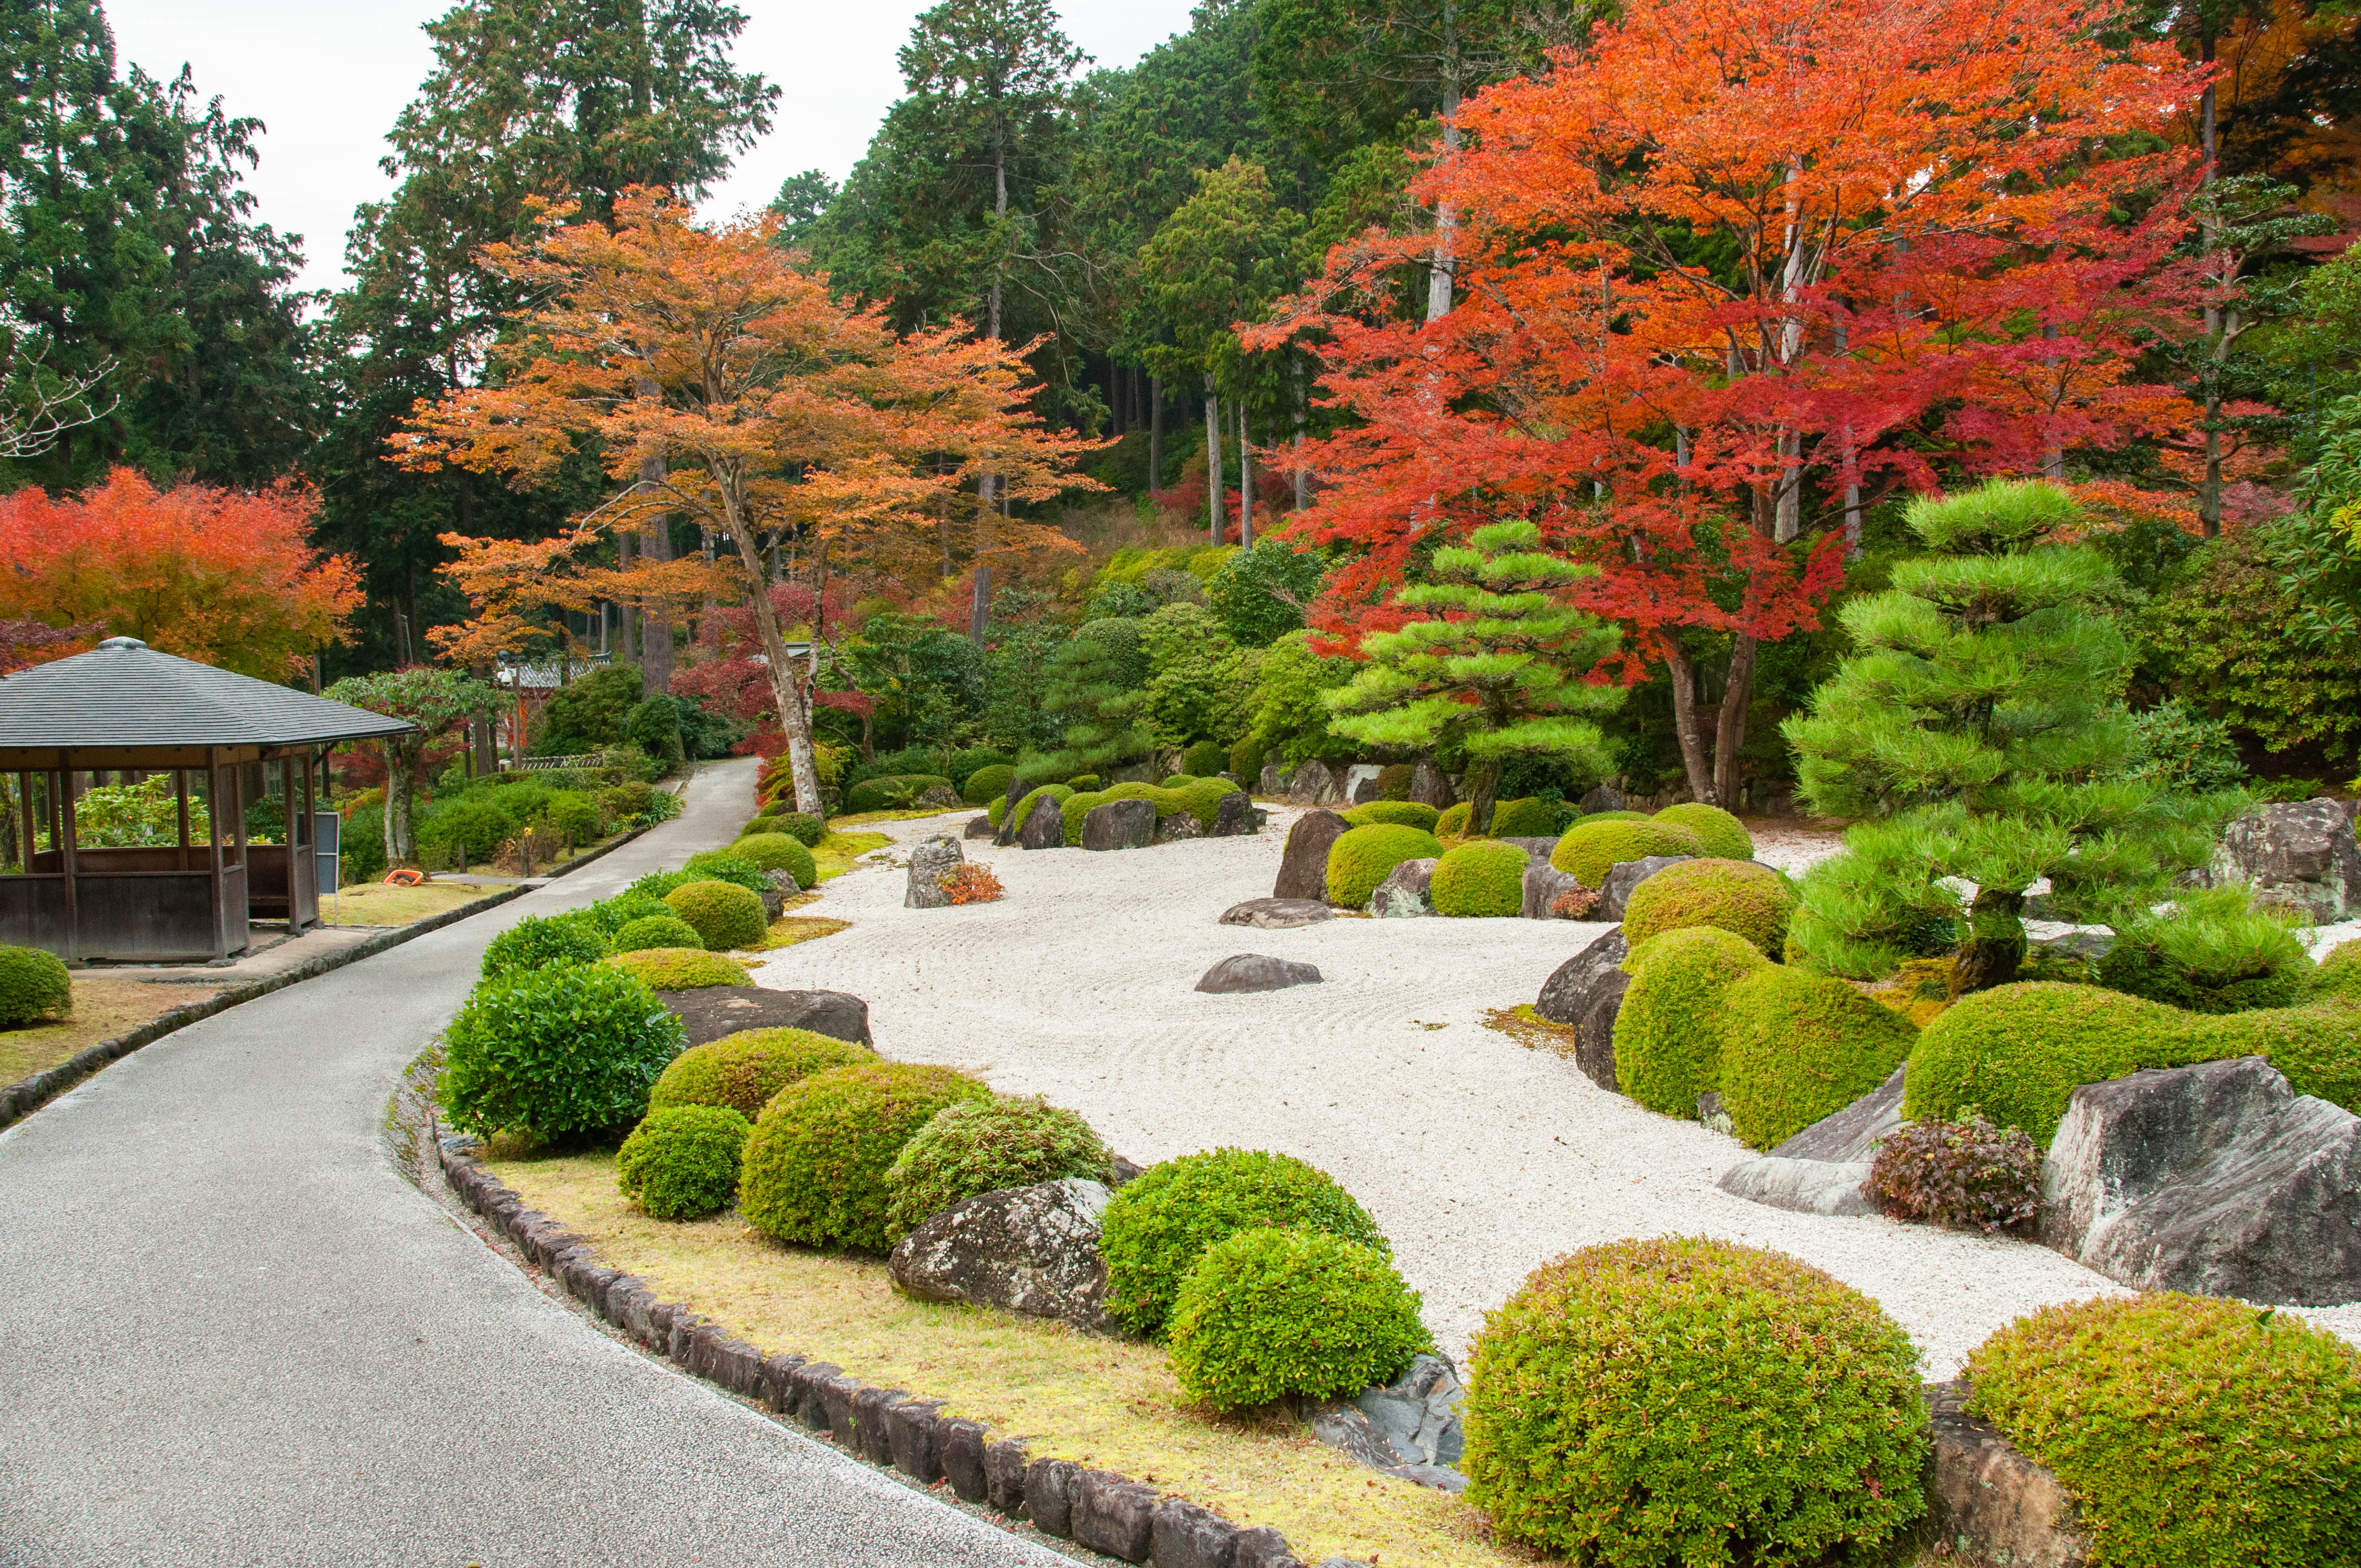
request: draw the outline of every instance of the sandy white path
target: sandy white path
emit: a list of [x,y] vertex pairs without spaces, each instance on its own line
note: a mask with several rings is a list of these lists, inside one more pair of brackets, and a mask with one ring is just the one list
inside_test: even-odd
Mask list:
[[[1231,903],[1269,894],[1290,812],[1277,809],[1263,835],[1115,853],[965,847],[1006,884],[1003,901],[955,909],[904,910],[904,872],[859,870],[833,882],[807,912],[852,920],[851,930],[779,952],[756,973],[766,987],[844,989],[868,1000],[877,1046],[889,1058],[961,1066],[1005,1091],[1038,1093],[1083,1113],[1116,1150],[1143,1164],[1219,1145],[1275,1148],[1303,1157],[1343,1181],[1382,1225],[1444,1349],[1458,1356],[1484,1317],[1542,1263],[1583,1245],[1639,1234],[1700,1234],[1779,1248],[1807,1260],[1877,1299],[1914,1336],[1930,1377],[1946,1377],[1991,1331],[2031,1309],[2114,1289],[2101,1277],[2042,1247],[1887,1223],[1781,1213],[1720,1193],[1713,1180],[1750,1153],[1730,1137],[1650,1113],[1590,1083],[1567,1059],[1523,1047],[1479,1022],[1488,1009],[1531,1002],[1550,972],[1604,927],[1521,920],[1334,920],[1298,930],[1267,931],[1215,924]],[[1325,982],[1263,994],[1214,997],[1191,989],[1210,964],[1245,951],[1315,962]],[[958,831],[968,813],[888,825],[897,859],[928,832]],[[2308,1315],[2361,1332],[2359,1307]]]

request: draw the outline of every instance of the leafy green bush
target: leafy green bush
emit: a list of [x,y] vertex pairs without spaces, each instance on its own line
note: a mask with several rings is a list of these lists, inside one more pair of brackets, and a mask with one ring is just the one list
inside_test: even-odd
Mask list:
[[925,794],[936,789],[956,794],[949,778],[931,774],[905,774],[875,777],[856,784],[845,792],[842,810],[849,815],[912,808]]
[[489,862],[522,823],[521,818],[512,816],[500,790],[473,790],[438,805],[414,832],[421,858],[435,864],[447,864],[450,860],[463,857],[466,864]]
[[613,953],[604,961],[639,978],[656,991],[679,991],[724,986],[746,986],[752,982],[745,968],[722,954],[687,948],[657,948]]
[[1525,850],[1512,844],[1479,840],[1450,848],[1439,859],[1430,886],[1430,901],[1438,916],[1467,917],[1515,916],[1521,912],[1523,879],[1530,860]]
[[664,913],[640,917],[630,922],[614,935],[609,945],[612,954],[631,954],[659,948],[702,950],[702,940],[696,929],[658,904]]
[[1640,883],[1627,900],[1623,923],[1626,940],[1634,947],[1665,931],[1708,926],[1741,935],[1774,959],[1781,955],[1784,932],[1796,899],[1793,886],[1773,869],[1749,861],[1699,859],[1665,868]]
[[1005,764],[993,764],[979,769],[968,777],[961,788],[961,799],[966,805],[983,806],[1004,797],[1015,775],[1013,767]]
[[2160,912],[2147,913],[2119,930],[2116,943],[2098,960],[2093,972],[2099,984],[2192,1012],[2216,1014],[2292,1005],[2310,989],[2313,963],[2290,929],[2291,918],[2280,911],[2257,908],[2246,887],[2229,886],[2182,892]]
[[1488,1512],[1502,1537],[1602,1568],[1698,1568],[1724,1564],[1803,1564],[1888,1540],[1925,1510],[1921,1469],[1928,1445],[1916,1352],[1905,1333],[1864,1296],[1789,1256],[1723,1242],[1674,1237],[1592,1246],[1545,1266],[1488,1320],[1473,1348],[1466,1406],[1467,1498]]
[[1463,838],[1467,836],[1472,806],[1470,803],[1462,802],[1443,809],[1433,830],[1440,838]]
[[1664,933],[1633,948],[1621,966],[1631,977],[1612,1031],[1618,1084],[1623,1092],[1653,1111],[1683,1119],[1696,1120],[1697,1095],[1719,1087],[1720,1044],[1718,1016],[1728,992],[1745,976],[1770,966],[1760,951],[1743,938],[1712,927],[1701,927]]
[[625,890],[625,894],[648,897],[661,902],[678,888],[711,879],[681,869],[681,871],[651,872],[638,879]]
[[1495,838],[1533,838],[1556,836],[1562,829],[1560,803],[1536,796],[1530,796],[1496,803],[1488,834]]
[[377,880],[388,870],[381,806],[363,808],[346,820],[340,833],[338,872],[343,886]]
[[1653,819],[1693,833],[1704,847],[1705,854],[1713,858],[1752,861],[1755,850],[1751,837],[1738,818],[1728,811],[1712,805],[1694,802],[1675,805],[1656,813]]
[[2224,1568],[2247,1564],[2351,1564],[2361,1560],[2361,1353],[2300,1319],[2224,1300],[2166,1293],[2096,1299],[2040,1310],[2001,1329],[1971,1354],[1964,1371],[1974,1388],[1970,1409],[1992,1420],[2015,1445],[2057,1475],[2076,1498],[2095,1568]]
[[1406,860],[1441,857],[1442,846],[1433,834],[1405,825],[1377,824],[1349,828],[1331,847],[1327,867],[1327,894],[1330,904],[1347,908],[1361,908],[1398,864]]
[[803,1029],[772,1028],[740,1032],[683,1052],[665,1069],[650,1094],[651,1108],[682,1104],[727,1105],[752,1122],[781,1088],[821,1071],[877,1059],[868,1047]]
[[2247,781],[2247,771],[2239,760],[2230,724],[2208,718],[2180,697],[2171,697],[2153,708],[2132,716],[2136,749],[2125,770],[2125,776],[2157,784],[2182,795],[2199,795],[2238,788]]
[[906,1144],[939,1112],[959,1101],[989,1099],[990,1091],[983,1083],[948,1068],[875,1062],[827,1069],[785,1086],[764,1107],[744,1153],[740,1187],[739,1210],[758,1230],[801,1245],[884,1251],[893,1242],[885,1177]]
[[1587,887],[1601,888],[1613,864],[1659,856],[1703,856],[1703,843],[1686,829],[1653,820],[1601,820],[1601,814],[1581,818],[1562,836],[1550,859],[1554,869],[1575,876]]
[[544,1137],[602,1131],[632,1122],[644,1113],[651,1085],[686,1041],[684,1026],[644,982],[609,962],[533,970],[478,983],[444,1032],[445,1060],[439,1082],[439,1098],[454,1126],[485,1136],[511,1128]]
[[1239,1231],[1262,1226],[1306,1226],[1366,1245],[1390,1256],[1384,1234],[1348,1192],[1320,1170],[1290,1156],[1224,1147],[1156,1165],[1116,1191],[1103,1218],[1102,1244],[1107,1261],[1106,1309],[1116,1321],[1150,1336],[1162,1332],[1186,1279],[1209,1247]]
[[611,819],[619,823],[642,816],[650,809],[656,793],[649,784],[633,779],[601,790],[597,798],[600,809]]
[[604,832],[604,819],[598,804],[588,795],[578,792],[562,791],[553,795],[545,813],[549,825],[564,838],[567,844],[578,847],[595,842]]
[[488,945],[481,965],[481,978],[488,979],[563,964],[595,962],[607,955],[608,943],[595,922],[583,912],[571,912],[552,916],[527,916],[493,938]]
[[1346,821],[1356,826],[1388,824],[1408,826],[1431,833],[1434,830],[1440,813],[1433,806],[1405,800],[1385,800],[1381,799],[1353,807],[1341,813]]
[[1170,1363],[1184,1393],[1223,1409],[1265,1405],[1292,1394],[1316,1398],[1350,1397],[1375,1384],[1388,1383],[1433,1343],[1419,1316],[1420,1298],[1405,1287],[1386,1252],[1318,1230],[1300,1227],[1256,1227],[1233,1234],[1207,1249],[1180,1288],[1170,1319]]
[[1082,1116],[1037,1098],[997,1096],[989,1100],[962,1101],[945,1107],[909,1140],[886,1173],[889,1234],[897,1239],[935,1213],[976,1194],[1077,1176],[1104,1182],[1112,1176],[1112,1155]]
[[664,1220],[699,1220],[729,1207],[736,1190],[741,1152],[752,1128],[744,1116],[732,1108],[704,1104],[686,1104],[652,1110],[622,1144],[617,1157],[618,1189],[654,1218]]
[[44,950],[0,945],[0,1026],[17,1027],[41,1021],[63,1019],[71,1015],[71,975],[60,959]]
[[1181,772],[1193,777],[1207,778],[1215,776],[1225,771],[1229,761],[1227,749],[1211,740],[1201,740],[1188,747],[1181,759]]
[[690,856],[683,864],[683,871],[699,880],[727,883],[760,894],[767,886],[762,869],[741,854],[742,841],[726,850],[703,851]]
[[[1375,778],[1380,801],[1400,802],[1408,801],[1415,773],[1413,764],[1398,762],[1383,766]],[[1247,776],[1240,773],[1239,777],[1243,780]]]
[[1908,1019],[1839,980],[1773,965],[1741,977],[1724,995],[1717,1022],[1720,1038],[1719,1087],[1737,1136],[1754,1148],[1769,1148],[1875,1089],[1906,1058],[1918,1031]]
[[705,948],[717,952],[752,946],[763,940],[768,930],[763,901],[756,894],[736,884],[719,882],[697,882],[675,889],[664,900],[675,915],[697,931]]
[[741,833],[741,839],[763,834],[785,834],[808,848],[817,846],[829,831],[824,818],[792,811],[767,812],[752,820]]
[[2320,959],[2312,976],[2312,989],[2315,993],[2361,1003],[2361,938],[2341,942]]
[[808,889],[817,883],[817,869],[810,850],[796,839],[782,833],[756,835],[740,839],[730,849],[729,853],[764,872],[775,870],[788,872],[800,889]]
[[627,889],[623,892],[585,906],[578,914],[610,939],[633,921],[650,917],[672,917],[670,909],[660,898]]

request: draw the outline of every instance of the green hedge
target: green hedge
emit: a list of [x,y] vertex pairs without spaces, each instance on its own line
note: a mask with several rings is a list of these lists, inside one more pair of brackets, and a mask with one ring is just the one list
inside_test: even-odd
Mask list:
[[510,1129],[545,1138],[619,1128],[644,1113],[651,1086],[686,1041],[684,1026],[645,983],[609,961],[526,971],[478,984],[444,1032],[445,1063],[438,1084],[439,1099],[453,1125],[484,1136]]
[[1685,803],[1669,806],[1655,814],[1653,819],[1693,833],[1704,846],[1707,856],[1737,861],[1752,861],[1755,850],[1750,834],[1735,816],[1718,806],[1701,803]]
[[0,945],[0,1026],[14,1027],[68,1018],[71,1012],[71,973],[60,959],[44,950]]
[[815,861],[809,849],[796,838],[783,833],[742,837],[729,852],[763,872],[784,871],[793,877],[798,889],[810,889],[818,880]]
[[808,848],[817,846],[829,831],[823,817],[790,811],[767,811],[750,821],[741,832],[741,840],[764,833],[785,834]]
[[1703,856],[1704,845],[1694,834],[1673,825],[1653,821],[1602,820],[1593,816],[1577,821],[1559,840],[1550,859],[1554,869],[1575,876],[1587,887],[1600,888],[1613,864],[1659,856]]
[[763,900],[757,894],[730,883],[699,881],[675,889],[664,899],[675,915],[697,930],[706,948],[718,952],[751,947],[763,940],[769,930]]
[[909,1140],[886,1173],[889,1234],[897,1239],[935,1213],[977,1194],[1074,1177],[1106,1182],[1112,1176],[1112,1155],[1082,1116],[1037,1098],[997,1096],[989,1100],[964,1100],[944,1107]]
[[488,979],[563,964],[595,962],[608,954],[608,942],[597,924],[586,912],[569,912],[551,916],[529,916],[495,936],[488,945],[481,965],[480,977]]
[[1180,771],[1193,777],[1209,778],[1218,775],[1227,768],[1229,760],[1226,748],[1210,740],[1201,740],[1188,747],[1181,757]]
[[611,939],[634,921],[651,917],[676,918],[660,898],[629,889],[623,892],[588,905],[580,913]]
[[1479,840],[1450,848],[1439,859],[1430,886],[1430,900],[1437,915],[1458,917],[1512,917],[1521,913],[1523,877],[1531,858],[1517,845]]
[[682,948],[658,948],[615,953],[604,962],[642,980],[652,990],[676,991],[752,984],[751,976],[742,966],[720,953]]
[[1747,861],[1700,859],[1667,867],[1640,883],[1626,903],[1623,923],[1626,940],[1634,947],[1664,932],[1708,925],[1741,936],[1774,959],[1782,955],[1785,930],[1797,899],[1794,886],[1774,869]]
[[1695,1121],[1698,1094],[1719,1087],[1719,1014],[1726,994],[1741,979],[1770,966],[1758,949],[1742,938],[1714,927],[1702,927],[1665,933],[1632,949],[1621,967],[1632,977],[1616,1016],[1613,1036],[1618,1088],[1641,1103],[1664,1114]]
[[685,1051],[665,1069],[650,1093],[651,1109],[690,1104],[725,1105],[753,1122],[779,1090],[820,1071],[876,1060],[875,1054],[864,1047],[798,1028],[771,1028],[739,1032]]
[[747,1119],[730,1107],[688,1104],[652,1110],[625,1140],[617,1156],[618,1190],[653,1217],[662,1220],[694,1220],[707,1217],[730,1206],[736,1188],[742,1148],[751,1130]]
[[1349,1398],[1370,1387],[1389,1382],[1433,1342],[1419,1318],[1420,1298],[1404,1285],[1384,1251],[1312,1228],[1257,1227],[1233,1234],[1208,1248],[1181,1288],[1170,1318],[1170,1363],[1183,1393],[1223,1410],[1267,1405],[1286,1397]]
[[1839,980],[1773,965],[1743,976],[1724,995],[1717,1022],[1720,1039],[1719,1087],[1737,1136],[1752,1147],[1765,1150],[1877,1088],[1907,1057],[1919,1031],[1908,1019]]
[[1408,860],[1440,857],[1444,848],[1433,834],[1404,825],[1378,824],[1350,828],[1333,842],[1327,862],[1327,894],[1330,904],[1347,908],[1362,908],[1398,864]]
[[990,1098],[986,1086],[949,1068],[876,1062],[831,1069],[788,1085],[768,1102],[742,1156],[739,1211],[753,1226],[783,1241],[810,1246],[884,1252],[892,1245],[886,1174],[906,1143],[941,1110],[961,1100]]
[[1417,802],[1381,799],[1353,807],[1341,813],[1346,821],[1355,826],[1388,824],[1408,826],[1432,833],[1435,828],[1440,814],[1436,808]]

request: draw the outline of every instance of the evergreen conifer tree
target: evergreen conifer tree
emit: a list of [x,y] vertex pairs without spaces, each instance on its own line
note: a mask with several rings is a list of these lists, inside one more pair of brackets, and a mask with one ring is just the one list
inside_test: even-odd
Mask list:
[[1062,745],[1049,754],[1030,753],[1020,762],[1019,774],[1035,783],[1057,782],[1083,773],[1101,773],[1149,752],[1154,740],[1140,722],[1150,666],[1137,620],[1104,618],[1085,622],[1050,658],[1043,707],[1063,723]]

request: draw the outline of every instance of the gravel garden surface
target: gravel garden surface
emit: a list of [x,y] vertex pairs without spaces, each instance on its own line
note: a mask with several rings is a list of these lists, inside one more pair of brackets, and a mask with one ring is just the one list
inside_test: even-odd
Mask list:
[[[878,1048],[890,1058],[961,1066],[1005,1091],[1040,1094],[1083,1113],[1115,1149],[1141,1165],[1223,1145],[1287,1151],[1343,1181],[1379,1223],[1446,1353],[1459,1356],[1485,1317],[1540,1264],[1576,1247],[1631,1235],[1705,1234],[1791,1252],[1873,1297],[1912,1334],[1929,1378],[1946,1378],[1992,1331],[2043,1305],[2120,1292],[2100,1276],[2038,1245],[1866,1219],[1773,1212],[1719,1190],[1715,1179],[1752,1153],[1728,1135],[1654,1114],[1591,1083],[1565,1058],[1523,1047],[1481,1021],[1489,1011],[1532,1002],[1550,972],[1605,927],[1510,919],[1337,919],[1290,930],[1219,926],[1229,905],[1269,894],[1291,810],[1275,809],[1264,833],[1119,852],[964,846],[1001,878],[1006,898],[961,907],[906,911],[900,871],[855,872],[797,913],[849,919],[851,929],[772,954],[755,978],[764,987],[845,989],[868,1000]],[[1248,951],[1315,964],[1324,982],[1257,994],[1201,995],[1193,984],[1218,959]],[[972,812],[883,825],[898,860],[930,832],[956,831]],[[1784,831],[1763,844],[1763,859],[1795,870],[1832,838]],[[2304,1316],[2361,1340],[2361,1305],[2305,1311]]]

